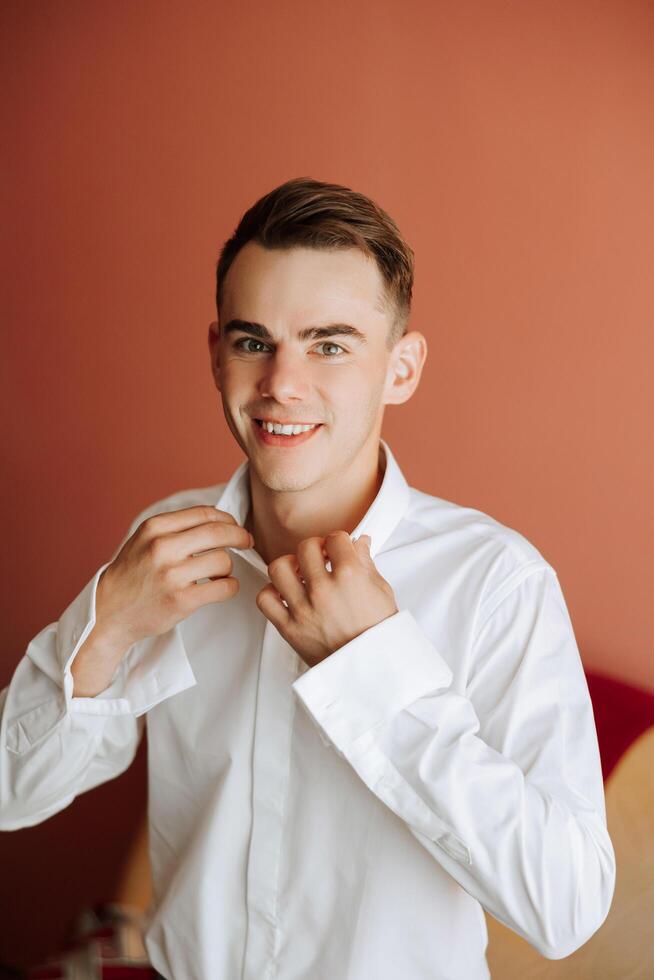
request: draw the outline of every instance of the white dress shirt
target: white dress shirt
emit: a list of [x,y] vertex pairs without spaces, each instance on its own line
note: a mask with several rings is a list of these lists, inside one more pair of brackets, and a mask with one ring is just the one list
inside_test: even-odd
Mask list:
[[[554,959],[571,954],[597,930],[609,911],[615,883],[615,858],[607,830],[601,768],[591,702],[572,626],[556,573],[528,539],[483,513],[409,487],[386,441],[380,440],[383,485],[351,537],[369,533],[374,565],[393,588],[399,610],[310,669],[255,605],[255,596],[270,579],[257,550],[230,549],[240,592],[230,600],[203,606],[167,633],[135,643],[125,655],[109,687],[93,698],[72,697],[71,662],[95,623],[95,592],[104,564],[66,610],[31,641],[0,701],[0,829],[12,830],[41,822],[70,804],[77,795],[122,773],[132,762],[147,718],[150,849],[154,897],[146,918],[145,943],[153,965],[169,980],[477,980],[490,977],[485,956],[487,933],[482,907],[533,945],[543,956]],[[146,516],[205,503],[228,512],[243,525],[251,502],[246,459],[225,484],[183,491],[157,502],[136,517],[123,542]]]

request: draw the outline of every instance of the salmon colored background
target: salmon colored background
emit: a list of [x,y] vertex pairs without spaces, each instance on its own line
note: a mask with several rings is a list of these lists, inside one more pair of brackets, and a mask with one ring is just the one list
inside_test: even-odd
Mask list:
[[[387,408],[383,433],[413,487],[484,511],[528,536],[559,573],[584,664],[653,690],[652,503],[654,168],[654,10],[649,2],[555,0],[551,2],[301,2],[4,1],[2,12],[4,258],[2,383],[5,477],[2,485],[4,604],[0,688],[6,686],[30,639],[59,615],[113,551],[139,509],[178,489],[226,481],[243,457],[227,428],[210,372],[207,342],[218,250],[248,206],[286,178],[303,175],[344,184],[371,196],[392,215],[417,255],[412,327],[425,333],[430,351],[419,390],[409,404]],[[108,896],[143,803],[143,750],[132,768],[44,824],[0,837],[0,960],[31,962],[51,948],[82,899]]]

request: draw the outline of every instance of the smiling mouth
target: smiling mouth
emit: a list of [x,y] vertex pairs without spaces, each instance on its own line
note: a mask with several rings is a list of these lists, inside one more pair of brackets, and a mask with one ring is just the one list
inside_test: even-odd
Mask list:
[[292,447],[300,445],[314,437],[319,430],[323,427],[323,423],[303,424],[297,423],[298,432],[272,432],[264,425],[262,420],[253,418],[251,423],[256,433],[258,441],[270,447]]
[[[300,434],[305,431],[309,431],[314,428],[317,428],[323,424],[321,423],[270,423],[264,426],[264,421],[255,417],[254,421],[259,427],[264,429],[272,434],[282,434],[291,435]],[[274,429],[270,428],[273,425],[284,426],[288,428],[292,426],[295,431],[283,433],[274,433]]]

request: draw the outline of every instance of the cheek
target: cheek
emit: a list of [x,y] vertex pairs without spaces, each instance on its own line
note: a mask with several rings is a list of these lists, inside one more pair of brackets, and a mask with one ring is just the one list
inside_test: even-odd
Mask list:
[[328,379],[323,379],[322,389],[324,398],[341,414],[347,414],[358,408],[357,414],[365,416],[375,412],[382,396],[385,381],[385,377],[373,371],[372,365],[369,370],[359,368],[340,372],[333,371],[333,376]]
[[232,362],[224,365],[221,374],[221,384],[223,396],[233,404],[250,399],[253,385],[256,379],[253,370],[248,370],[249,366]]

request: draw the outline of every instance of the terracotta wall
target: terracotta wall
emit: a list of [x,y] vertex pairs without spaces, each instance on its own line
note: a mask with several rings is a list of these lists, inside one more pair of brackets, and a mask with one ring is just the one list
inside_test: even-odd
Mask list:
[[[343,183],[371,195],[394,216],[417,255],[413,327],[427,335],[430,358],[413,401],[387,410],[384,432],[411,484],[433,494],[484,510],[528,536],[558,570],[585,664],[654,690],[652,589],[653,407],[654,8],[648,2],[557,0],[550,2],[408,2],[252,3],[7,0],[2,4],[3,322],[2,386],[5,472],[3,496],[4,636],[0,660],[0,687],[5,686],[31,638],[58,616],[111,552],[139,509],[176,489],[225,481],[242,458],[228,431],[210,375],[206,333],[213,311],[213,278],[218,249],[250,203],[282,181],[299,174]],[[15,878],[0,877],[0,904],[10,909],[0,928],[0,958],[26,961],[46,948],[82,895],[89,898],[88,869],[75,872],[49,926],[45,917],[59,877],[100,850],[108,857],[93,883],[96,895],[108,894],[141,791],[129,772],[44,825],[0,838]],[[111,802],[122,814],[117,837],[101,820]]]

